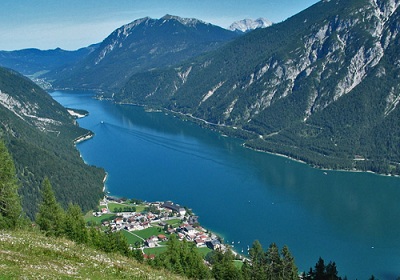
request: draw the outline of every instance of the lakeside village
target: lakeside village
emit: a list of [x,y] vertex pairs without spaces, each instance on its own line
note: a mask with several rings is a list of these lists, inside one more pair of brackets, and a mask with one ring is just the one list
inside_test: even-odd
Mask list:
[[[102,228],[114,231],[122,231],[131,247],[131,249],[142,250],[145,258],[152,259],[158,254],[166,250],[166,244],[170,235],[175,233],[180,241],[194,242],[200,253],[204,256],[212,250],[220,250],[224,251],[231,248],[224,244],[219,236],[203,228],[198,221],[198,216],[195,216],[190,209],[181,206],[170,201],[162,202],[144,202],[137,200],[122,199],[106,196],[100,203],[99,211],[92,213],[92,217],[86,220],[101,223]],[[242,259],[244,258],[232,250],[237,259]]]

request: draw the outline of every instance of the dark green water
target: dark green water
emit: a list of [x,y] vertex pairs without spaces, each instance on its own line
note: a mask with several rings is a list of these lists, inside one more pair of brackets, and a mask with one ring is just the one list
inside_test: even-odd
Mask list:
[[326,262],[335,261],[340,275],[353,279],[368,279],[372,273],[380,279],[395,279],[400,273],[400,179],[369,174],[318,170],[286,158],[253,151],[242,147],[240,140],[228,138],[162,113],[147,113],[140,107],[113,104],[109,102],[94,100],[89,93],[69,92],[53,92],[52,97],[67,107],[89,110],[90,116],[79,120],[80,125],[95,132],[95,138],[77,145],[86,162],[105,168],[109,174],[107,188],[112,195],[143,199],[149,201],[170,200],[193,209],[200,217],[202,225],[222,235],[239,252],[245,252],[256,238],[266,247],[273,241],[281,248],[284,244],[288,245],[301,271],[307,270],[316,263],[320,255]]

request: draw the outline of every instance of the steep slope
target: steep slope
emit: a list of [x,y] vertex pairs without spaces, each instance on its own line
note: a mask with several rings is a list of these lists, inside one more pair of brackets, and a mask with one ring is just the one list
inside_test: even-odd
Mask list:
[[59,48],[52,50],[27,49],[12,51],[0,51],[0,66],[10,68],[19,72],[25,75],[39,75],[49,71],[77,63],[77,62],[85,57],[99,45],[93,45],[86,48],[82,48],[75,51],[67,51]]
[[91,54],[86,59],[74,67],[51,73],[47,78],[55,80],[52,84],[56,87],[89,88],[96,89],[113,89],[121,87],[132,74],[154,68],[164,67],[176,64],[204,52],[214,49],[237,36],[237,34],[219,27],[194,19],[181,18],[175,16],[167,15],[160,19],[141,18],[116,30],[103,41],[98,49]]
[[45,176],[49,177],[54,187],[58,199],[65,207],[69,202],[78,203],[85,211],[95,207],[102,194],[104,171],[94,167],[87,166],[81,158],[73,143],[74,139],[91,132],[74,125],[75,121],[62,106],[55,101],[45,92],[28,79],[11,70],[0,68],[0,138],[4,139],[14,160],[21,186],[20,193],[23,198],[23,208],[31,218],[35,215],[39,194],[40,186]]
[[117,254],[110,254],[95,250],[84,245],[75,243],[65,239],[58,239],[47,237],[36,232],[8,232],[0,231],[0,250],[1,254],[0,263],[0,271],[1,279],[185,279],[164,270],[156,270],[145,264],[141,264],[136,261]]
[[399,0],[324,0],[284,22],[265,29],[258,29],[233,41],[215,52],[174,68],[137,74],[132,78],[116,97],[117,102],[128,102],[162,107],[216,124],[221,128],[234,127],[233,131],[252,132],[256,137],[246,144],[255,148],[285,154],[322,167],[370,170],[386,173],[399,173],[400,151],[397,142],[400,130],[397,122],[400,66],[399,59]]

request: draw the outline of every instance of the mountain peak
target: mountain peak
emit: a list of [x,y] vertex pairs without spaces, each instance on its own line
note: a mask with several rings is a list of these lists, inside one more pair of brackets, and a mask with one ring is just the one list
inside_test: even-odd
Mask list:
[[228,29],[239,33],[244,33],[259,28],[264,28],[268,27],[272,25],[272,22],[264,18],[259,18],[255,20],[251,19],[245,19],[238,21],[235,22],[230,25]]
[[200,23],[205,24],[209,24],[205,22],[198,19],[192,18],[183,18],[181,17],[168,14],[167,14],[160,19],[161,20],[175,20],[183,24],[183,25],[192,26],[193,26]]

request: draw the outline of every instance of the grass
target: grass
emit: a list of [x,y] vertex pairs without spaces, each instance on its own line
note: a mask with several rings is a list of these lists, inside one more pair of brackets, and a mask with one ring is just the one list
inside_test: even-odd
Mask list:
[[144,205],[131,205],[136,207],[136,212],[139,213],[143,212],[145,210],[146,206]]
[[182,221],[181,219],[171,219],[173,220],[169,220],[165,221],[165,223],[174,227],[176,227],[180,225],[181,225]]
[[166,245],[165,247],[161,247],[149,248],[144,249],[144,253],[148,255],[149,255],[153,254],[157,256],[162,253],[166,251],[167,249]]
[[145,264],[141,264],[136,261],[117,254],[107,254],[93,249],[83,245],[79,245],[65,239],[61,239],[49,238],[37,232],[20,231],[16,232],[4,231],[0,231],[0,279],[183,279],[178,276],[174,275],[167,271],[163,270],[155,270]]
[[127,207],[135,207],[136,209],[136,211],[134,212],[140,213],[144,211],[146,207],[147,206],[143,204],[137,205],[136,205],[129,203],[123,203],[109,202],[108,205],[108,209],[112,212],[117,212],[115,209]]
[[236,268],[241,269],[243,265],[243,261],[237,260],[235,260],[233,261]]
[[132,233],[125,230],[120,231],[122,232],[122,233],[126,238],[129,244],[133,245],[137,242],[143,243],[143,240],[135,235],[137,233],[133,232],[135,234],[132,234]]
[[152,227],[142,230],[133,232],[139,236],[143,238],[144,239],[146,239],[152,236],[158,236],[159,234],[163,234],[165,235],[164,231],[160,228],[158,227]]
[[206,247],[199,247],[201,248],[197,248],[198,252],[200,253],[203,258],[210,252],[212,251],[210,248]]
[[157,236],[160,234],[166,235],[163,230],[159,231],[161,229],[158,227],[152,227],[142,230],[129,232],[125,230],[122,231],[123,235],[127,238],[128,243],[134,245],[136,241],[142,242],[144,241],[140,238],[146,239],[145,240],[152,236]]
[[102,222],[114,219],[117,216],[113,214],[103,214],[102,216],[98,217],[93,216],[92,212],[88,212],[84,217],[84,218],[87,223],[90,222],[97,224],[101,224]]

